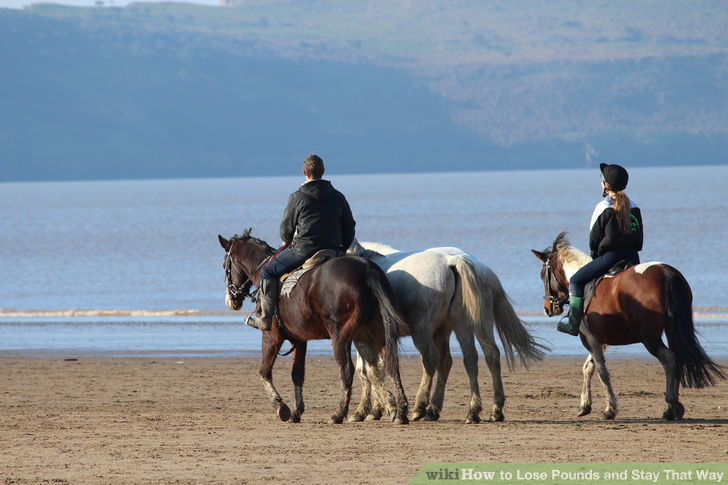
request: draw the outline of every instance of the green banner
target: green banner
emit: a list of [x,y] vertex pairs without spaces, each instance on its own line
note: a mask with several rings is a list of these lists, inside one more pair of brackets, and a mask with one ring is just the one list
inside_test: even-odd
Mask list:
[[520,463],[440,463],[424,465],[409,485],[445,485],[457,483],[503,484],[516,485],[524,484],[533,485],[634,484],[680,485],[685,484],[728,484],[728,463],[624,463],[620,464],[556,463],[538,463],[534,464]]

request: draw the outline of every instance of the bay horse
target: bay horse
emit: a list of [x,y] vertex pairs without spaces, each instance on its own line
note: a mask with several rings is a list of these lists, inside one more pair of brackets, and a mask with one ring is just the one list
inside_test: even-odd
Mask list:
[[[304,380],[307,344],[308,340],[331,339],[334,357],[340,368],[341,392],[338,408],[330,418],[330,423],[342,423],[348,413],[352,390],[354,367],[351,355],[352,341],[364,360],[376,366],[382,352],[387,372],[393,379],[396,387],[396,410],[392,419],[397,423],[408,424],[407,401],[400,377],[398,349],[398,327],[404,324],[392,301],[392,290],[383,272],[375,265],[363,258],[342,255],[329,260],[302,275],[288,296],[281,296],[271,330],[262,333],[262,360],[259,372],[279,418],[283,421],[299,422],[304,411],[302,388]],[[227,285],[226,304],[231,310],[239,310],[252,285],[259,286],[261,269],[275,254],[275,250],[263,241],[251,236],[250,228],[241,236],[235,236],[228,240],[218,235],[219,242],[226,252],[224,264]],[[292,413],[274,386],[272,380],[272,368],[282,345],[287,339],[293,346],[292,380],[294,385],[295,408]]]
[[[624,345],[642,343],[650,354],[656,357],[663,366],[666,378],[665,400],[667,404],[663,419],[671,420],[684,418],[684,407],[679,401],[679,384],[693,388],[701,388],[714,385],[717,379],[725,378],[721,368],[706,355],[695,334],[692,306],[692,291],[684,276],[672,266],[657,262],[649,262],[632,266],[616,274],[605,277],[597,286],[593,297],[584,311],[585,319],[580,327],[580,338],[589,355],[583,366],[583,382],[579,416],[589,415],[592,406],[591,381],[595,367],[608,395],[608,403],[603,413],[604,419],[614,419],[617,413],[617,398],[612,388],[603,353],[607,345]],[[544,311],[549,317],[561,314],[568,299],[569,279],[578,269],[591,260],[589,256],[569,244],[566,233],[561,232],[551,247],[541,251],[531,250],[543,264],[540,275],[545,287]],[[663,332],[667,339],[667,347],[662,340]]]
[[[524,366],[542,359],[544,346],[536,342],[515,312],[496,274],[477,258],[458,248],[444,247],[404,252],[380,243],[354,241],[348,253],[361,255],[374,262],[385,271],[396,295],[397,304],[407,323],[407,327],[399,330],[401,335],[411,335],[415,346],[421,355],[423,374],[415,400],[412,420],[437,420],[443,407],[445,389],[452,362],[450,351],[450,335],[454,331],[463,353],[463,361],[470,382],[470,407],[465,419],[467,423],[480,423],[482,407],[478,379],[478,356],[475,339],[480,343],[491,375],[493,391],[493,407],[489,417],[490,421],[502,421],[505,396],[501,375],[500,351],[494,338],[494,325],[498,329],[509,368],[514,368],[517,353]],[[377,419],[382,413],[381,404],[370,399],[370,387],[379,385],[381,372],[357,360],[357,367],[363,380],[360,404],[350,420]]]

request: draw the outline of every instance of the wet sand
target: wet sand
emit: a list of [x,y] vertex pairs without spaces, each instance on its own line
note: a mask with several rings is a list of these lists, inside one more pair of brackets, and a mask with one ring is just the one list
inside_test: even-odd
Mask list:
[[[338,368],[329,356],[308,359],[305,389],[306,411],[300,424],[282,423],[277,419],[257,373],[258,358],[161,359],[157,358],[34,358],[7,356],[0,358],[0,483],[330,483],[408,483],[423,464],[438,462],[684,462],[699,463],[728,461],[728,382],[702,390],[684,389],[680,398],[686,409],[685,420],[675,422],[662,421],[664,376],[656,359],[609,361],[613,384],[619,395],[620,413],[615,421],[602,421],[600,411],[605,402],[601,385],[595,376],[595,413],[577,419],[581,381],[581,360],[550,358],[528,370],[504,371],[506,396],[505,422],[464,425],[469,395],[467,380],[460,359],[455,360],[440,421],[399,426],[386,421],[329,425],[328,420],[338,401]],[[413,402],[420,375],[419,358],[405,357],[401,366],[408,398]],[[291,403],[290,358],[280,358],[275,370],[275,383],[286,400]],[[490,376],[482,360],[480,379],[485,409],[490,409]],[[355,383],[352,411],[358,402],[359,385]]]

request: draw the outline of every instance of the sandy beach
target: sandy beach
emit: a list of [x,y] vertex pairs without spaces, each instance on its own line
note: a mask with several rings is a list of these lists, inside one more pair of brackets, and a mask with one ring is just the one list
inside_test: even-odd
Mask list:
[[[324,484],[361,483],[381,484],[408,483],[424,463],[449,462],[565,462],[610,463],[681,462],[699,463],[728,461],[728,382],[703,390],[684,389],[680,397],[687,411],[682,422],[662,421],[664,380],[661,366],[654,360],[609,361],[613,385],[619,394],[620,414],[615,421],[603,421],[598,411],[605,405],[601,385],[595,378],[595,412],[588,417],[576,418],[581,382],[581,360],[551,358],[529,369],[503,373],[507,398],[504,423],[463,424],[468,398],[467,382],[460,360],[455,360],[440,421],[397,426],[387,421],[332,425],[326,424],[338,398],[338,368],[330,357],[309,358],[305,390],[306,411],[300,424],[278,422],[257,374],[258,358],[229,358],[166,359],[154,358],[36,358],[0,356],[0,482],[5,484],[42,483],[312,483]],[[420,376],[419,358],[405,357],[401,366],[408,396],[412,402]],[[275,370],[275,384],[289,403],[292,398],[289,358],[280,358]],[[490,402],[490,376],[482,361],[480,379],[485,404]],[[352,408],[358,403],[358,382]]]

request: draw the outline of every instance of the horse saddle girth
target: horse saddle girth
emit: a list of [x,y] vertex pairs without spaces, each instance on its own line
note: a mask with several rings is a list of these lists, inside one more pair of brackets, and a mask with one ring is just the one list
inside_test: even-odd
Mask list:
[[316,252],[303,263],[301,267],[281,277],[281,285],[280,296],[284,296],[288,297],[302,276],[309,271],[319,265],[337,256],[338,255],[337,251],[330,249],[324,249]]

